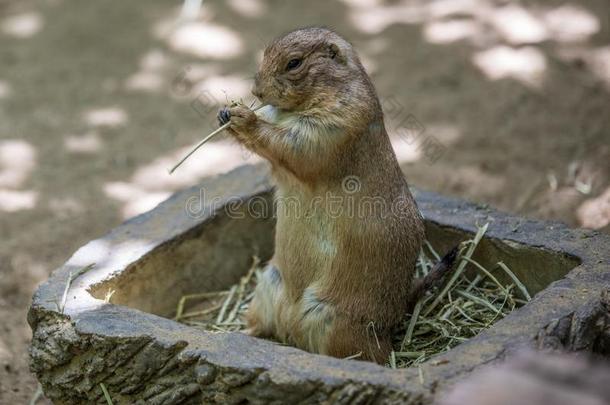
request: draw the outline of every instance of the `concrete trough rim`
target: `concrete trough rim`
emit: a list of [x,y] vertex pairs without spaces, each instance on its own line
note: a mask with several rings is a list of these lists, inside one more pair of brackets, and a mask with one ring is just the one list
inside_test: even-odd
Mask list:
[[[415,368],[393,370],[370,363],[341,360],[309,353],[236,333],[221,335],[206,333],[164,318],[120,305],[108,304],[91,296],[87,288],[147,255],[155,248],[214,218],[217,212],[209,212],[199,218],[188,218],[183,211],[191,196],[204,188],[223,201],[235,196],[244,198],[270,191],[266,165],[240,167],[227,174],[206,180],[200,185],[178,192],[154,209],[127,221],[106,235],[84,246],[63,266],[52,273],[49,279],[35,293],[28,317],[35,336],[31,351],[32,368],[50,394],[62,395],[56,381],[44,374],[72,359],[54,359],[46,364],[41,352],[44,342],[40,339],[54,339],[50,326],[59,324],[69,329],[73,339],[89,341],[107,337],[119,342],[145,337],[149,344],[172,352],[175,360],[183,365],[202,392],[206,387],[232,396],[238,388],[249,395],[265,386],[281,395],[286,395],[298,385],[306,398],[307,392],[327,387],[326,397],[349,391],[371,390],[380,401],[409,401],[413,403],[429,402],[439,380],[446,385],[483,364],[499,360],[508,352],[520,347],[533,347],[537,332],[554,319],[568,316],[574,308],[601,294],[610,283],[610,237],[595,231],[568,228],[564,224],[525,219],[457,199],[441,197],[433,193],[414,190],[421,211],[427,220],[441,227],[449,227],[471,233],[476,231],[475,221],[464,222],[463,218],[493,222],[485,237],[556,252],[580,263],[564,278],[553,283],[535,297],[533,301],[496,324],[505,327],[491,328],[450,351],[464,360],[460,365],[442,362],[447,355],[438,356],[438,366],[426,366],[424,384],[420,380],[420,371]],[[70,273],[78,270],[85,263],[79,253],[92,244],[102,244],[132,234],[137,235],[154,228],[147,242],[129,247],[132,251],[124,258],[110,257],[111,268],[102,273],[81,276],[73,281],[63,314],[59,309],[57,298],[61,297]],[[518,325],[520,333],[505,335],[517,313],[537,322],[529,325]],[[246,383],[234,387],[229,383],[218,383],[218,375],[227,372],[241,375]],[[562,307],[555,298],[558,291],[574,295]],[[250,349],[246,352],[227,356],[245,345]],[[591,292],[586,296],[573,293],[583,288]],[[167,226],[152,223],[162,217]],[[93,379],[104,379],[104,371],[100,373]],[[244,384],[253,386],[252,390],[243,389]]]

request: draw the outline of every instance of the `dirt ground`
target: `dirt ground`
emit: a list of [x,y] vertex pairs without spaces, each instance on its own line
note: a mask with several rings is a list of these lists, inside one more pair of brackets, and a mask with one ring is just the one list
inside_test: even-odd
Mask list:
[[454,195],[532,217],[564,221],[571,225],[608,229],[610,201],[610,7],[605,0],[512,2],[485,0],[392,1],[376,0],[309,1],[251,0],[205,1],[199,15],[180,8],[180,3],[157,0],[86,2],[72,0],[20,1],[0,0],[0,369],[0,404],[28,403],[37,385],[26,364],[30,331],[25,318],[34,287],[85,242],[102,235],[128,217],[147,210],[177,189],[254,159],[225,138],[208,146],[170,177],[166,171],[185,150],[215,126],[214,114],[227,97],[248,99],[249,83],[264,44],[280,33],[303,25],[325,25],[333,27],[355,42],[383,100],[398,157],[410,182],[418,187]]

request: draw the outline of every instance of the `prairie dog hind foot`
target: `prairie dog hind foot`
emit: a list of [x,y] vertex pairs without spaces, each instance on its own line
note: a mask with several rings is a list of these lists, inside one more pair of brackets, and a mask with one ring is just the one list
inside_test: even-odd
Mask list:
[[252,301],[250,304],[246,317],[248,328],[244,333],[257,337],[270,337],[274,335],[276,319],[275,318],[278,312],[280,299],[283,294],[283,289],[281,277],[278,268],[269,263],[266,267],[257,283]]

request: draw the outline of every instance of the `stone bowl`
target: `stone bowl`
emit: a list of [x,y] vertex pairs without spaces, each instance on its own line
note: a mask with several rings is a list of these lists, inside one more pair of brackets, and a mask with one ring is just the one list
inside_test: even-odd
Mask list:
[[[605,292],[610,285],[610,237],[593,231],[570,229],[561,224],[528,220],[455,199],[417,190],[413,190],[426,222],[428,238],[442,252],[473,234],[477,224],[491,223],[475,257],[485,266],[504,260],[534,296],[532,301],[492,326],[488,330],[417,368],[395,370],[367,362],[330,358],[238,333],[207,333],[170,320],[182,295],[224,289],[238,281],[249,267],[253,253],[267,260],[273,251],[274,218],[267,208],[273,201],[267,166],[245,166],[173,195],[153,210],[129,220],[106,235],[83,246],[36,291],[27,318],[34,334],[30,350],[31,366],[49,399],[62,404],[105,403],[100,383],[104,384],[116,404],[233,403],[381,403],[426,404],[477,368],[502,361],[508,354],[523,348],[547,347],[610,353],[610,339],[607,332],[608,302]],[[82,274],[81,269],[94,262],[96,266]],[[110,291],[115,291],[109,303],[104,299]]]

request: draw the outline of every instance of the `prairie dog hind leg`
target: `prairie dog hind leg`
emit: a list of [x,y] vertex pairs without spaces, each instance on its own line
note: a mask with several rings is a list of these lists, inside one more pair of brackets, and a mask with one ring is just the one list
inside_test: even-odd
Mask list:
[[254,292],[254,296],[250,304],[246,317],[247,323],[249,327],[246,332],[252,336],[261,337],[271,337],[276,335],[277,329],[276,325],[279,315],[279,308],[283,299],[283,284],[280,272],[274,265],[268,264],[263,272],[261,278],[257,281],[257,285]]

